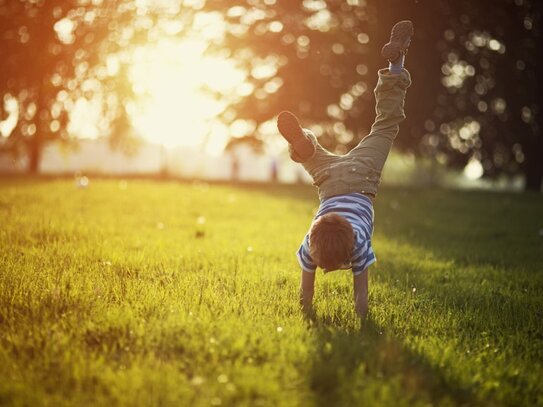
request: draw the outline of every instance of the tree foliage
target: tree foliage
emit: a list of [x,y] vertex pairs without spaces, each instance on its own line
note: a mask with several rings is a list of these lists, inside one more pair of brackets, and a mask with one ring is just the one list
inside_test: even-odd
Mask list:
[[[78,101],[95,99],[100,104],[104,119],[99,128],[104,134],[110,133],[114,144],[127,146],[127,139],[124,135],[129,124],[126,112],[126,101],[132,97],[132,88],[126,76],[122,74],[126,67],[121,63],[126,59],[127,47],[145,35],[145,26],[135,11],[135,5],[132,1],[42,0],[0,0],[0,54],[5,56],[0,68],[0,95],[5,102],[1,118],[7,116],[5,105],[11,100],[17,101],[17,123],[9,137],[0,137],[0,148],[28,154],[30,172],[37,172],[42,150],[46,143],[52,140],[71,141],[68,129],[69,115]],[[116,58],[116,63],[112,65],[112,58]]]
[[[126,145],[127,131],[131,124],[129,112],[134,101],[134,84],[129,80],[130,54],[135,47],[164,38],[182,38],[195,30],[195,16],[207,13],[221,17],[224,35],[209,41],[207,52],[233,59],[247,74],[245,90],[237,95],[229,95],[232,104],[219,116],[227,124],[241,119],[251,124],[258,137],[261,125],[272,120],[280,110],[291,110],[300,115],[307,126],[311,126],[326,147],[340,153],[352,148],[368,131],[374,116],[373,88],[376,82],[376,70],[387,65],[379,55],[381,45],[387,41],[391,26],[400,19],[412,19],[415,25],[415,36],[406,62],[414,80],[406,101],[407,118],[396,144],[405,151],[428,156],[450,166],[463,167],[471,158],[481,162],[486,175],[525,173],[528,188],[539,189],[543,173],[543,144],[540,125],[542,68],[537,65],[538,51],[541,47],[541,4],[533,0],[365,0],[174,0],[170,1],[0,0],[0,54],[7,56],[0,66],[0,96],[18,100],[19,118],[15,131],[1,142],[2,146],[29,151],[31,168],[36,169],[40,151],[47,139],[69,139],[67,128],[70,110],[79,98],[98,98],[104,117],[101,129],[117,145]],[[178,24],[176,30],[171,30],[171,22]]]

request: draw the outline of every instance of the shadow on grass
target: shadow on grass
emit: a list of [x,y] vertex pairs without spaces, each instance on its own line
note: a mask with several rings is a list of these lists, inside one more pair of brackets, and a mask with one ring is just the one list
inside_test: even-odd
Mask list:
[[402,397],[402,401],[425,401],[432,404],[448,401],[456,405],[466,404],[473,400],[473,395],[470,390],[463,388],[458,384],[445,379],[440,369],[431,366],[423,356],[414,353],[372,320],[368,320],[358,329],[341,327],[341,322],[329,317],[313,317],[310,326],[315,335],[317,352],[315,355],[310,384],[318,406],[343,405],[358,405],[365,400],[372,402],[389,398]]

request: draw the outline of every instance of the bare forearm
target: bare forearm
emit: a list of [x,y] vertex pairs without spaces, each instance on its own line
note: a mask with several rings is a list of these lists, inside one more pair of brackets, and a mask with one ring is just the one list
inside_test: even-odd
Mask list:
[[312,306],[314,291],[304,290],[304,288],[300,286],[300,296],[299,298],[300,302],[300,306],[304,309],[310,309]]
[[313,299],[314,293],[314,283],[315,273],[310,273],[302,271],[301,281],[299,294],[299,298],[300,304],[304,310],[310,310],[312,306]]
[[362,318],[366,318],[368,313],[368,270],[366,269],[362,274],[355,276],[353,280],[355,309],[358,315]]
[[368,299],[367,295],[359,295],[355,300],[355,309],[358,315],[362,318],[366,318],[368,313]]

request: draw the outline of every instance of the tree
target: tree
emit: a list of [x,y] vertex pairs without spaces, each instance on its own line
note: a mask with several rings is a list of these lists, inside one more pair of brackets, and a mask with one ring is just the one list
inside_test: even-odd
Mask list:
[[446,92],[440,92],[433,115],[436,120],[436,128],[428,130],[427,141],[433,141],[433,150],[445,154],[450,163],[463,165],[467,157],[472,156],[481,161],[487,175],[494,176],[503,173],[513,174],[520,173],[525,175],[527,189],[540,191],[543,179],[543,137],[539,123],[543,104],[541,79],[543,72],[538,60],[538,51],[541,47],[541,2],[526,0],[508,0],[494,1],[487,0],[475,2],[465,1],[456,2],[452,13],[448,16],[447,24],[437,45],[441,52],[442,60],[443,82]]
[[[18,153],[26,153],[29,160],[28,170],[32,173],[37,173],[43,146],[51,140],[71,140],[67,128],[70,110],[79,98],[89,99],[96,97],[102,101],[105,121],[100,129],[106,132],[110,128],[114,144],[126,145],[126,130],[130,126],[123,102],[133,94],[126,75],[117,76],[117,72],[107,72],[107,58],[122,53],[129,39],[134,41],[143,31],[143,27],[131,1],[43,0],[0,0],[0,54],[7,56],[0,66],[0,98],[17,100],[18,118],[16,126],[9,137],[0,137],[0,148]],[[131,27],[130,36],[118,27]],[[0,107],[0,119],[7,114],[4,110]]]
[[47,140],[66,136],[67,110],[63,104],[64,100],[58,98],[60,90],[68,86],[75,89],[76,68],[75,56],[85,35],[74,36],[74,25],[80,23],[79,30],[84,30],[83,18],[79,18],[75,21],[67,17],[80,17],[88,11],[84,7],[82,13],[73,11],[77,5],[73,2],[56,1],[38,2],[1,0],[0,5],[0,53],[6,57],[0,68],[0,96],[14,98],[18,103],[19,117],[13,133],[3,144],[3,149],[24,150],[29,156],[29,171],[37,172],[42,147]]

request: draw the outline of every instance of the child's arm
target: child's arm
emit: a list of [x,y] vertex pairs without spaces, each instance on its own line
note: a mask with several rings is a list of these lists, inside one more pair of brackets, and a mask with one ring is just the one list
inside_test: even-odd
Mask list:
[[368,274],[369,270],[367,269],[360,274],[353,276],[354,295],[355,309],[357,313],[361,318],[366,318],[368,311]]
[[312,303],[314,292],[314,288],[315,272],[307,272],[302,270],[301,275],[300,297],[299,298],[302,309],[306,312],[311,311],[312,307]]

